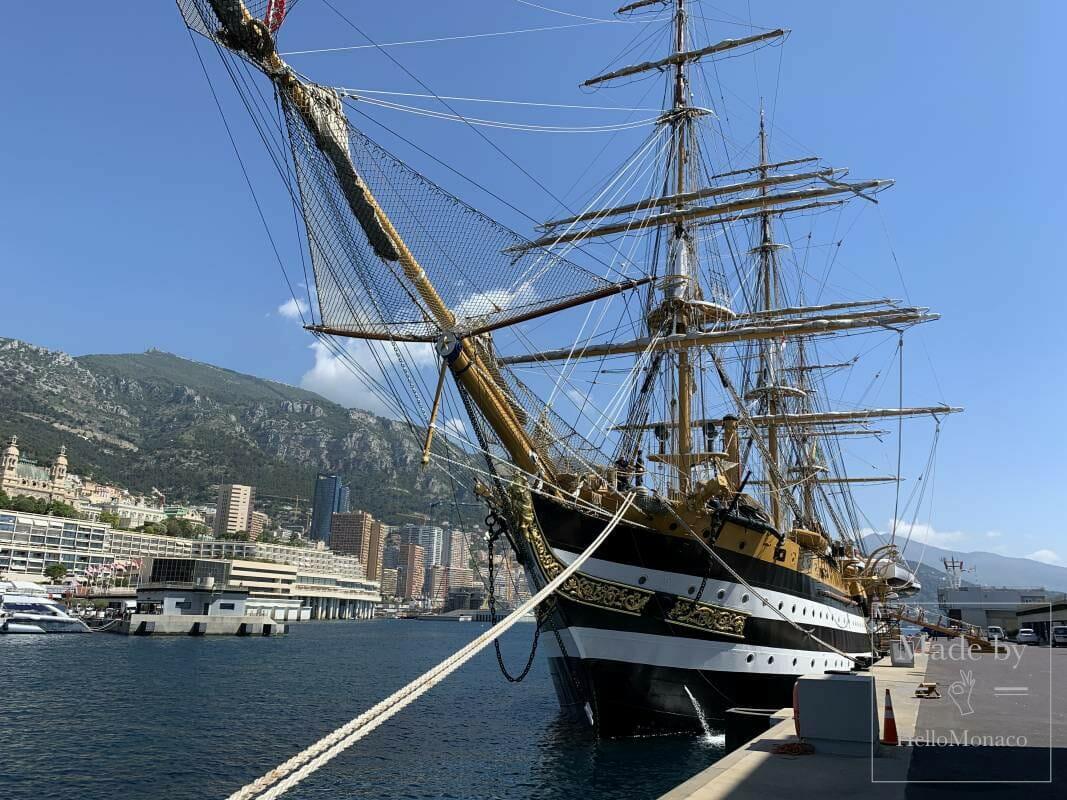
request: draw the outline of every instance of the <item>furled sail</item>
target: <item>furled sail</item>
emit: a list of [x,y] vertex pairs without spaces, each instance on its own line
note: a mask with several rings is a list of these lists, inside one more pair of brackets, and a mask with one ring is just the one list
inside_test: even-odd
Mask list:
[[[459,335],[488,331],[544,313],[630,289],[638,282],[614,283],[552,252],[530,247],[527,240],[443,190],[348,124],[339,95],[331,89],[303,81],[278,57],[268,25],[255,16],[256,11],[235,0],[182,0],[179,4],[190,28],[243,55],[274,80],[284,113],[314,271],[319,315],[315,330],[350,337],[407,341],[434,341],[444,329]],[[421,281],[434,288],[433,298],[412,289]]]

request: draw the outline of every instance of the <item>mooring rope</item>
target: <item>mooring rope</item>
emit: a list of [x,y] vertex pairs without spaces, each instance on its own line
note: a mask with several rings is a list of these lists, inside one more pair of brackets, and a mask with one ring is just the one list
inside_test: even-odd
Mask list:
[[445,660],[348,723],[334,731],[258,779],[229,796],[228,800],[271,800],[278,797],[435,686],[493,642],[552,594],[584,564],[617,526],[634,501],[634,493],[629,493],[607,525],[587,549],[538,592],[500,622]]

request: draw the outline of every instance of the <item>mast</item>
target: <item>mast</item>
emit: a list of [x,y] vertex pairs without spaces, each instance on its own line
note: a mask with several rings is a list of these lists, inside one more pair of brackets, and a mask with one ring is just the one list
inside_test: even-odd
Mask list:
[[[688,349],[678,351],[676,399],[677,413],[677,444],[679,492],[683,496],[688,492],[690,479],[691,425],[692,371]],[[674,255],[671,265],[672,280],[670,284],[671,297],[677,301],[674,322],[674,334],[685,334],[688,330],[687,302],[691,295],[689,268],[689,244],[684,221],[679,221],[673,228],[669,250]],[[675,62],[674,95],[672,115],[675,143],[676,194],[683,197],[687,191],[687,163],[686,140],[688,117],[684,112],[686,105],[686,61],[678,58]],[[685,0],[676,0],[675,17],[675,45],[673,57],[685,52],[685,25],[686,19]],[[675,208],[682,211],[684,202],[679,202]]]
[[[760,266],[759,279],[762,284],[762,301],[760,312],[770,313],[775,310],[777,303],[777,269],[770,215],[764,211],[760,215],[761,239],[758,248]],[[775,340],[763,340],[760,346],[761,376],[766,397],[768,415],[774,418],[779,412],[779,395],[777,380],[779,372],[778,355],[778,346]],[[779,453],[778,426],[772,424],[767,427],[766,435],[769,463],[766,472],[773,524],[781,530],[781,488],[776,481],[780,464]],[[760,177],[766,181],[768,160],[764,114],[761,107],[759,132],[760,154]],[[766,197],[767,189],[765,185],[760,187],[760,197]]]

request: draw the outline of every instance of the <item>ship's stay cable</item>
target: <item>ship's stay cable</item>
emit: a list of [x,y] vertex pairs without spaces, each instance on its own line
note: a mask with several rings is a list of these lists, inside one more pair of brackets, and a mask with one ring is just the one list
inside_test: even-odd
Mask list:
[[[386,50],[379,47],[372,38],[328,0],[321,1],[347,24],[372,44],[396,66],[400,69],[426,91],[432,94],[449,111],[457,116],[462,117],[448,102],[441,98],[424,82],[409,70]],[[468,125],[478,136],[550,197],[571,213],[571,209],[554,193],[477,127],[468,123]],[[624,273],[618,273],[624,277],[628,277]]]
[[632,504],[636,494],[631,492],[627,495],[604,529],[582,553],[539,591],[500,622],[440,663],[356,718],[332,732],[263,776],[230,795],[228,800],[272,800],[283,794],[438,684],[497,639],[561,587],[599,548],[620,522]]
[[[218,110],[223,124],[247,186],[254,202],[259,217],[269,240],[277,262],[292,296],[296,300],[296,293],[286,271],[278,249],[266,218],[232,131],[206,66],[201,56],[194,37],[192,31],[187,29],[194,52],[202,69],[214,102]],[[303,323],[306,319],[297,301],[297,310]]]
[[551,26],[546,26],[480,33],[455,35],[422,39],[391,42],[289,51],[279,53],[280,56],[306,55],[354,51],[367,49],[438,43],[485,38],[496,38],[529,33],[546,32],[587,27],[601,25],[612,20],[585,22]]

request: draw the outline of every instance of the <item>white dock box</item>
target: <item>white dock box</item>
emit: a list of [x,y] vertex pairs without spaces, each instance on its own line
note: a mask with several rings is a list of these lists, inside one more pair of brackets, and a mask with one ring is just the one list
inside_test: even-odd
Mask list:
[[797,713],[796,720],[798,735],[802,740],[811,744],[820,753],[854,756],[870,756],[873,747],[877,751],[879,726],[874,691],[874,676],[858,674],[828,674],[799,677],[796,685]]

